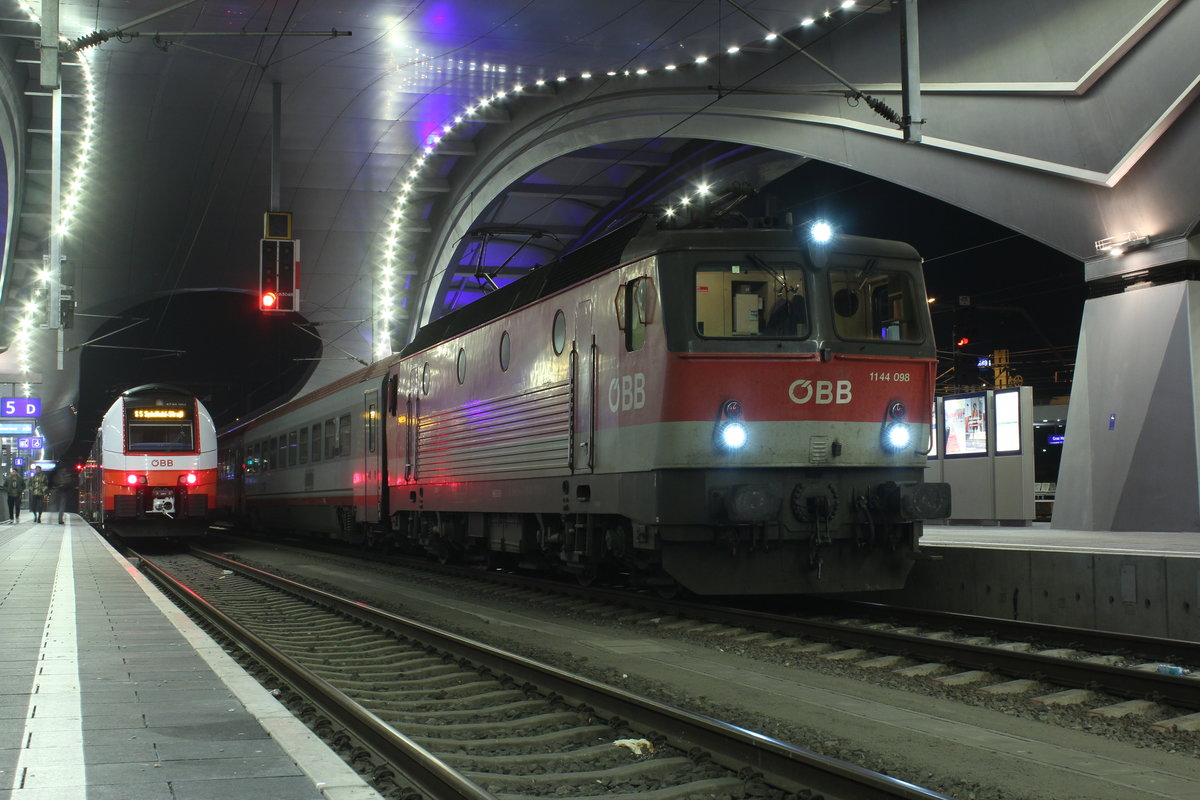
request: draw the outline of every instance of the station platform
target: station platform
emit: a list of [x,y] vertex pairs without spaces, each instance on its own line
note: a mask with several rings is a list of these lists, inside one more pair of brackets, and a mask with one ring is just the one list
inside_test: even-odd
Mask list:
[[0,742],[0,800],[327,800],[377,800],[381,797],[77,515],[70,515],[66,524],[24,522],[0,525]]
[[1046,522],[1036,522],[1029,526],[1012,527],[981,525],[948,525],[926,524],[921,541],[921,547],[956,547],[1029,550],[1179,557],[1200,557],[1200,532],[1114,532],[1053,529]]
[[1014,527],[927,524],[921,539],[922,558],[915,563],[904,590],[873,593],[868,598],[899,605],[1200,642],[1200,532],[1105,532],[1051,529],[1046,522],[1030,526]]

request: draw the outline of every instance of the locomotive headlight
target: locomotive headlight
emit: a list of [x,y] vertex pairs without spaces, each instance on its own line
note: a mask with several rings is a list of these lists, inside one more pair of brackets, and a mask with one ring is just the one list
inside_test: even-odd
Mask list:
[[722,445],[729,449],[734,450],[739,449],[745,445],[747,440],[747,432],[745,426],[739,422],[728,422],[721,427],[719,437]]
[[739,401],[730,399],[722,403],[719,413],[717,427],[715,431],[715,440],[718,447],[725,450],[732,451],[741,449],[748,442],[748,429],[742,420],[743,406]]
[[900,422],[896,422],[886,426],[884,432],[884,443],[887,448],[896,451],[904,449],[911,443],[912,437],[910,428],[906,423]]
[[826,244],[833,238],[833,229],[829,222],[822,220],[818,220],[813,224],[809,230],[809,234],[812,241],[818,244]]

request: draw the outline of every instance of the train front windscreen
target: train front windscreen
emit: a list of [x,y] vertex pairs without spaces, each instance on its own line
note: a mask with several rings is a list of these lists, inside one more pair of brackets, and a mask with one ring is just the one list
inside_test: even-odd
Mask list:
[[[922,302],[911,275],[903,270],[877,267],[873,259],[856,268],[833,268],[810,274],[796,263],[773,259],[768,255],[749,254],[733,260],[700,262],[695,268],[695,333],[703,339],[738,338],[802,339],[817,338],[902,344],[920,343],[926,338]],[[810,320],[812,295],[831,298],[833,330],[815,330]]]
[[192,452],[196,450],[194,413],[192,407],[178,406],[139,407],[126,408],[126,451],[132,453],[165,452]]

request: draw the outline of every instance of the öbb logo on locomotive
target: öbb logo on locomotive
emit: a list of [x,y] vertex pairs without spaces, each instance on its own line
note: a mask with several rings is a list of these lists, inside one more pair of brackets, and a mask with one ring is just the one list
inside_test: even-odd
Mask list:
[[792,402],[801,405],[811,402],[818,405],[835,404],[847,404],[852,402],[852,382],[848,380],[837,380],[839,381],[798,379],[789,386],[788,394]]
[[613,378],[609,385],[608,400],[610,412],[625,411],[643,408],[646,400],[645,387],[645,375],[640,372],[631,375],[623,375]]

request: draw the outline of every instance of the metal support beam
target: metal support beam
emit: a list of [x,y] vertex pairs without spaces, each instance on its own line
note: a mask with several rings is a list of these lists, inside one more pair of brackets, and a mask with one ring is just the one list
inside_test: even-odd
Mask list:
[[59,63],[59,0],[43,0],[40,23],[41,27],[40,52],[40,83],[44,88],[56,89],[60,86]]
[[281,82],[273,82],[272,87],[272,124],[270,178],[270,211],[280,211],[281,159]]
[[48,321],[50,327],[56,330],[56,368],[61,371],[64,367],[65,333],[62,326],[60,297],[62,293],[62,242],[61,219],[62,153],[62,91],[60,87],[54,87],[52,95],[51,180],[50,226],[48,243],[50,280],[48,289],[50,302]]
[[918,20],[918,0],[893,0],[894,4],[902,6],[900,39],[901,47],[902,111],[902,126],[904,141],[912,143],[921,143],[922,127],[925,121],[921,115]]

